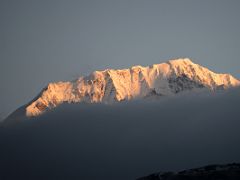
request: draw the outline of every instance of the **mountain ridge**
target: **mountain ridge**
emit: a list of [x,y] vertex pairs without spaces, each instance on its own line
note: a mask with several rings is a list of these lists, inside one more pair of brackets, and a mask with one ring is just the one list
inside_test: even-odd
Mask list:
[[164,63],[143,67],[139,65],[131,67],[127,69],[108,69],[100,71],[95,71],[87,76],[82,76],[75,80],[67,82],[61,82],[49,83],[47,87],[41,91],[41,93],[32,101],[26,106],[26,116],[31,117],[40,115],[49,109],[53,109],[64,102],[73,103],[85,102],[90,103],[105,103],[107,104],[120,101],[143,98],[150,96],[171,96],[185,91],[198,91],[203,89],[207,89],[211,91],[233,87],[240,85],[240,81],[229,74],[218,74],[204,67],[194,63],[189,58],[182,59],[170,60]]
[[229,164],[214,164],[205,166],[198,168],[189,169],[177,172],[160,172],[156,173],[143,177],[136,179],[139,180],[180,180],[184,179],[193,180],[212,180],[217,179],[228,180],[232,180],[239,179],[240,177],[240,164],[238,163],[233,163]]

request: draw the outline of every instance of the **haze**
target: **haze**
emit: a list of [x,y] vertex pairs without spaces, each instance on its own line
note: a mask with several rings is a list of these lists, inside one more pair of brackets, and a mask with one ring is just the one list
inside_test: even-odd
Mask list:
[[123,102],[111,106],[99,104],[69,104],[63,105],[51,112],[30,120],[23,117],[16,116],[12,118],[22,123],[6,128],[0,128],[0,140],[1,144],[0,153],[0,179],[79,179],[94,180],[98,179],[111,180],[131,180],[159,171],[176,171],[212,164],[240,162],[240,146],[239,142],[240,132],[239,109],[240,95],[240,88],[219,93],[208,93],[184,95],[169,99],[165,99],[153,102],[145,101]]
[[165,1],[145,1],[141,0],[129,1],[122,0],[118,1],[94,1],[90,0],[82,1],[45,1],[28,0],[16,1],[0,0],[0,7],[0,89],[0,116],[4,117],[20,106],[28,102],[34,97],[51,81],[71,80],[81,75],[85,75],[97,69],[116,68],[123,68],[138,64],[147,65],[163,62],[169,59],[181,57],[189,57],[195,62],[205,66],[217,72],[227,72],[239,78],[240,56],[240,24],[239,20],[240,14],[239,8],[240,4],[239,0],[225,1],[218,0],[208,1],[175,0]]

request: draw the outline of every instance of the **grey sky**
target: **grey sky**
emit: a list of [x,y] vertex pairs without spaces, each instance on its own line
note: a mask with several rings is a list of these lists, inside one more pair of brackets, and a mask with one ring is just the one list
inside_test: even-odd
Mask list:
[[114,68],[123,68],[138,64],[143,65],[148,65],[179,57],[190,57],[194,62],[204,65],[217,72],[229,72],[240,79],[240,38],[239,34],[240,30],[240,1],[236,0],[227,1],[215,0],[210,1],[206,0],[199,1],[187,0],[146,1],[140,0],[132,1],[128,0],[110,1],[100,0],[73,1],[67,0],[46,1],[24,0],[18,1],[0,0],[0,7],[0,93],[0,113],[4,116],[20,106],[28,102],[39,93],[42,88],[52,81],[71,80],[81,75],[85,75],[97,69]]

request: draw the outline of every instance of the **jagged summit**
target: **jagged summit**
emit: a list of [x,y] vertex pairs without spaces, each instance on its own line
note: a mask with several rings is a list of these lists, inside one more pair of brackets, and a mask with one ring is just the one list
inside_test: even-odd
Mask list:
[[206,68],[194,63],[189,58],[182,59],[170,60],[165,63],[157,64],[145,67],[139,66],[134,66],[128,69],[123,69],[119,70],[109,69],[100,71],[96,71],[85,77],[81,77],[76,80],[69,82],[61,82],[51,83],[42,91],[38,97],[27,105],[26,110],[26,115],[30,117],[40,115],[48,109],[51,109],[64,102],[73,103],[80,102],[95,103],[99,102],[106,103],[111,103],[124,100],[129,100],[139,98],[143,98],[151,96],[171,96],[183,92],[200,90],[201,89],[208,89],[212,91],[219,89],[224,89],[240,85],[240,81],[229,74],[218,74],[213,72]]

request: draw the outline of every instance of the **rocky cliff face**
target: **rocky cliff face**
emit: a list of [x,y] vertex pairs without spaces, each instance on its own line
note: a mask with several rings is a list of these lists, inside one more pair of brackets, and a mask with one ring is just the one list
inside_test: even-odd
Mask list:
[[68,82],[61,82],[51,83],[41,92],[39,96],[26,107],[26,115],[30,117],[33,116],[37,116],[49,109],[56,107],[64,102],[73,103],[85,102],[90,103],[111,103],[126,100],[149,97],[150,96],[171,96],[183,92],[194,91],[198,91],[202,89],[207,89],[213,91],[220,89],[224,89],[240,85],[240,81],[228,74],[218,74],[213,72],[206,68],[194,63],[189,59],[179,59],[175,60],[171,60],[161,64],[156,64],[146,67],[138,66],[134,66],[128,69],[117,70],[111,69],[100,71],[96,71],[85,77],[81,77],[74,81]]
[[181,171],[176,173],[172,172],[167,172],[151,174],[151,175],[137,179],[138,180],[235,180],[240,179],[240,164],[234,163],[233,164],[219,165],[211,165],[199,168],[192,169]]

